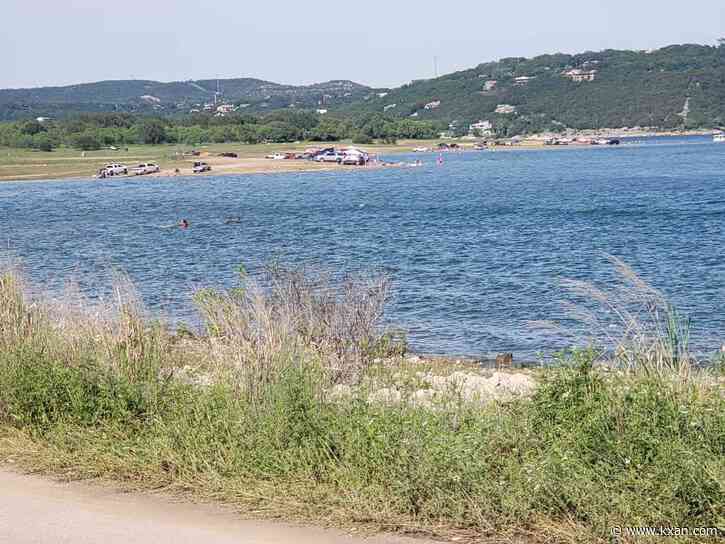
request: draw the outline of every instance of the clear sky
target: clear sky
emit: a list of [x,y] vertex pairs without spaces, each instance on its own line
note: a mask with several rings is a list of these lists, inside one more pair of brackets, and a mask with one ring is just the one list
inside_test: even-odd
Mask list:
[[67,84],[108,79],[151,79],[165,81],[225,77],[256,77],[282,83],[303,84],[333,79],[349,79],[375,86],[391,86],[434,75],[434,57],[438,57],[439,73],[446,73],[509,56],[527,56],[555,52],[577,52],[610,48],[645,49],[676,43],[713,43],[725,33],[725,0],[361,0],[314,0],[260,1],[238,0],[2,0],[0,15],[0,88]]

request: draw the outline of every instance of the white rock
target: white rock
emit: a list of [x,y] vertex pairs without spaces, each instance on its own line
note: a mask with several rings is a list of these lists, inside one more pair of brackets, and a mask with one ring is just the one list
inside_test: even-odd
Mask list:
[[385,388],[374,391],[368,395],[368,401],[372,403],[378,402],[390,404],[399,403],[401,400],[401,394],[398,390]]

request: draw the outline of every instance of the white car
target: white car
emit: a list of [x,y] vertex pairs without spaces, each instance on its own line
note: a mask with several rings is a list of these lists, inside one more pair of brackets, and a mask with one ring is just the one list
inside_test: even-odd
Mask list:
[[284,160],[286,157],[286,155],[281,153],[274,153],[276,154],[267,155],[266,157],[267,159],[276,160]]
[[344,157],[342,155],[335,153],[327,153],[319,155],[314,159],[318,162],[332,162],[341,163]]
[[112,163],[105,166],[104,169],[107,176],[110,176],[124,174],[128,174],[128,168],[124,165],[117,163]]
[[193,173],[201,173],[211,171],[211,167],[205,162],[198,161],[194,163],[192,170]]
[[367,156],[363,154],[345,154],[341,162],[344,165],[357,165],[362,166],[366,164],[368,160]]
[[158,173],[160,170],[159,166],[154,163],[142,163],[132,170],[135,175],[142,175],[154,173]]

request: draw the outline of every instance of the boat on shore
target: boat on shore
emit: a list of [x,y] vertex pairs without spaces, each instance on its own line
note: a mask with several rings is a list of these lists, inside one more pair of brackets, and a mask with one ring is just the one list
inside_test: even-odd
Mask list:
[[718,143],[725,143],[725,132],[719,132],[713,134],[713,142]]

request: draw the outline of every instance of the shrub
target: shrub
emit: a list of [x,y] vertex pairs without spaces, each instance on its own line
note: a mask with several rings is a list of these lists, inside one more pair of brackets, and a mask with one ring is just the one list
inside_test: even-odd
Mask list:
[[167,141],[166,127],[163,121],[156,119],[146,119],[137,128],[141,143],[146,144],[160,144]]
[[354,134],[352,139],[353,143],[363,145],[368,145],[373,143],[373,138],[366,134],[362,132],[358,132]]
[[53,144],[52,142],[46,133],[38,133],[33,138],[33,147],[38,150],[46,152],[51,152],[53,149]]
[[71,143],[73,147],[86,151],[96,150],[101,149],[102,145],[98,135],[93,131],[87,131],[74,135],[71,140]]
[[[405,401],[411,392],[394,376],[406,370],[370,365],[370,359],[391,346],[379,324],[388,281],[374,276],[335,281],[327,274],[271,266],[258,282],[245,278],[240,288],[228,292],[203,290],[195,295],[206,326],[205,334],[170,335],[160,323],[148,321],[126,282],[117,284],[111,304],[92,305],[69,294],[61,306],[29,295],[16,271],[0,272],[0,431],[12,425],[33,442],[25,457],[43,466],[83,475],[135,480],[149,487],[172,485],[229,501],[288,510],[300,515],[372,522],[381,526],[442,531],[453,529],[473,537],[532,538],[575,543],[606,541],[610,526],[715,526],[725,517],[725,427],[722,385],[706,373],[620,372],[596,364],[598,351],[571,351],[539,376],[540,385],[532,397],[485,404],[465,402],[453,392],[434,406]],[[402,402],[377,401],[368,394],[374,378],[400,391]],[[339,380],[356,386],[343,398],[331,395]]]

